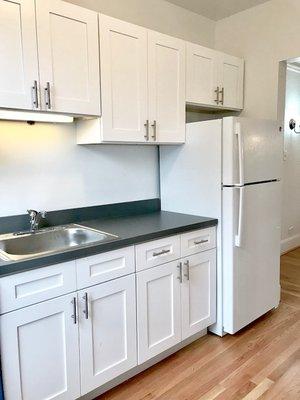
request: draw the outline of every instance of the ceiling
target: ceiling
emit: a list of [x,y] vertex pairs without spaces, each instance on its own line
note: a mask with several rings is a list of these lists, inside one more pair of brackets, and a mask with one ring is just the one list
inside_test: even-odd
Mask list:
[[201,15],[213,20],[217,21],[239,12],[266,2],[270,0],[166,0],[170,3],[177,5]]

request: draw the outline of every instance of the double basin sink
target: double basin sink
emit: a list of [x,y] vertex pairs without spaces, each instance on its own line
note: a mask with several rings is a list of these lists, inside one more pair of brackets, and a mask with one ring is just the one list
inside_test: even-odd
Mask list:
[[83,247],[89,245],[113,240],[117,238],[117,236],[76,224],[68,225],[42,229],[35,232],[23,232],[0,235],[0,259],[7,261],[19,261],[51,254],[70,249]]

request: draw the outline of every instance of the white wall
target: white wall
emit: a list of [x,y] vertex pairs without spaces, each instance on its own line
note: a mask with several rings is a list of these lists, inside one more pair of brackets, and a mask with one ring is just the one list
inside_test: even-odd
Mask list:
[[23,214],[29,208],[34,208],[40,210],[52,210],[112,203],[152,198],[158,197],[158,173],[157,150],[156,146],[122,146],[118,145],[110,146],[76,146],[76,137],[73,125],[38,124],[31,126],[25,123],[0,122],[0,216]]
[[215,22],[209,19],[163,0],[66,0],[72,3],[127,21],[136,24],[167,34],[207,46],[213,47],[214,43],[214,36]]
[[291,118],[296,119],[299,126],[300,122],[300,69],[297,71],[287,69],[286,90],[285,126],[285,149],[287,158],[284,163],[283,204],[282,237],[283,237],[282,248],[283,252],[300,245],[300,136],[291,131],[288,126],[288,123]]
[[[215,37],[215,48],[245,58],[246,63],[245,74],[245,108],[243,115],[252,117],[277,119],[278,69],[279,61],[300,56],[300,25],[299,21],[300,9],[300,0],[272,0],[261,5],[252,8],[217,22]],[[298,225],[300,209],[298,195],[288,192],[284,195],[290,199],[289,204],[284,203],[282,240],[288,239],[286,227],[294,220],[294,227],[293,235],[300,236],[300,229]],[[293,189],[289,183],[296,176],[288,165],[285,169],[285,179],[286,183],[285,190]],[[287,216],[286,207],[291,209]],[[295,164],[293,168],[299,168],[299,164]],[[299,178],[295,185],[300,183]],[[300,245],[300,241],[295,245]],[[299,170],[297,176],[299,177]]]
[[[0,122],[0,216],[24,213],[28,207],[50,210],[137,200],[158,197],[158,164],[156,147],[134,146],[76,146],[75,141],[75,134],[71,126],[44,124],[29,126],[25,123]],[[214,32],[215,22],[162,0],[69,0],[70,2],[168,34],[205,45],[212,46],[214,42]]]

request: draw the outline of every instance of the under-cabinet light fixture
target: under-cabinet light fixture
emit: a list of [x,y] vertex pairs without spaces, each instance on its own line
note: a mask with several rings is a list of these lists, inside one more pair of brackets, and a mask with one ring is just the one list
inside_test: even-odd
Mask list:
[[37,122],[60,123],[72,123],[75,119],[71,116],[58,114],[50,113],[30,112],[9,110],[0,110],[0,120],[24,121],[31,122]]

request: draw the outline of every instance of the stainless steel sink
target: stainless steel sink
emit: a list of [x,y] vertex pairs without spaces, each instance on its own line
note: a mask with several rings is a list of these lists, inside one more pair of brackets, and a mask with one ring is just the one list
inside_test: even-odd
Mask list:
[[34,233],[28,232],[0,235],[0,258],[7,261],[11,260],[14,261],[33,258],[66,250],[76,247],[83,247],[88,245],[112,240],[117,238],[117,236],[90,228],[75,224],[54,227],[39,230]]

